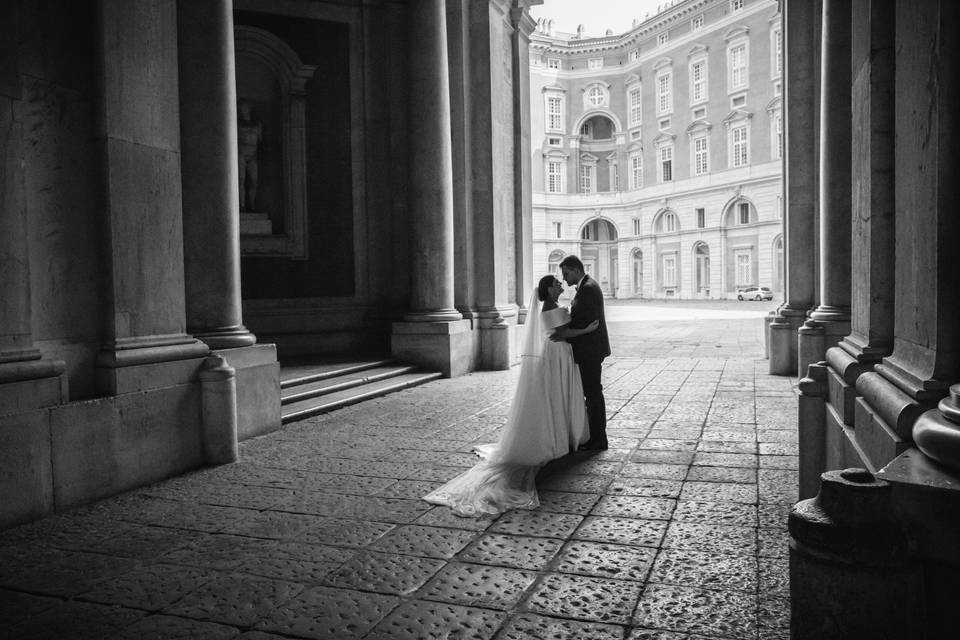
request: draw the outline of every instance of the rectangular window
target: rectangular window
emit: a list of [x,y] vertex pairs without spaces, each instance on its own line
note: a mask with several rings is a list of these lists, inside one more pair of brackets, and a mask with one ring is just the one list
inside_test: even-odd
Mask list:
[[560,59],[554,58],[549,58],[547,61],[547,65],[548,69],[560,70]]
[[742,10],[744,6],[744,0],[731,0],[731,11],[737,11]]
[[660,174],[661,182],[667,182],[672,181],[672,166],[673,146],[664,146],[659,149],[660,165]]
[[629,126],[637,126],[641,124],[642,107],[641,98],[641,91],[639,87],[630,90],[628,98],[629,108]]
[[744,106],[746,103],[746,96],[742,94],[741,95],[733,96],[731,99],[731,108],[736,108]]
[[729,53],[730,83],[729,89],[733,91],[747,87],[747,67],[746,44],[739,44],[730,48]]
[[548,137],[548,144],[554,146],[560,146],[561,144],[561,138],[557,137]]
[[745,202],[738,203],[738,220],[739,224],[749,224],[750,220],[749,204]]
[[580,193],[592,193],[593,189],[592,171],[594,167],[590,166],[582,166],[579,168],[580,184]]
[[642,158],[640,154],[630,156],[630,165],[631,169],[630,174],[630,188],[633,190],[640,189],[643,183],[642,176]]
[[619,172],[619,165],[613,162],[610,166],[610,173],[612,189],[614,191],[620,191]]
[[640,140],[642,132],[639,130],[633,130],[635,131],[631,131],[630,136],[631,141],[633,141]]
[[696,208],[695,211],[696,222],[697,228],[705,228],[705,208]]
[[658,34],[657,39],[657,46],[662,46],[668,43],[669,39],[669,32],[666,32]]
[[740,250],[735,253],[736,277],[736,286],[740,288],[752,285],[752,273],[751,254],[750,250]]
[[561,98],[557,97],[547,97],[547,104],[548,109],[547,118],[547,130],[562,130],[562,105]]
[[562,238],[562,222],[553,222],[554,237],[558,239]]
[[633,228],[633,236],[639,236],[641,232],[641,222],[639,218],[633,218],[632,222]]
[[748,137],[747,126],[743,126],[735,127],[732,131],[732,139],[733,167],[739,167],[747,166],[749,162],[748,151]]
[[588,70],[597,70],[603,67],[603,58],[594,58],[588,60]]
[[670,212],[664,214],[663,219],[663,231],[667,233],[672,233],[677,231],[677,218],[675,214]]
[[562,162],[548,162],[548,193],[562,193]]
[[697,31],[702,29],[704,25],[704,15],[700,15],[693,18],[691,24],[691,31]]
[[782,52],[782,33],[781,29],[775,29],[773,36],[774,42],[773,47],[774,51],[773,72],[773,77],[777,77],[781,76],[782,72],[783,59]]
[[700,119],[704,119],[706,115],[706,108],[698,108],[693,111],[693,119],[696,120]]
[[639,58],[640,54],[639,49],[634,49],[630,51],[629,56],[629,61],[633,62],[639,60]]
[[778,216],[779,220],[783,218],[783,201],[782,196],[776,196],[776,204]]
[[657,115],[663,115],[672,112],[672,74],[669,72],[658,75],[656,79],[657,87]]
[[694,139],[694,159],[695,175],[703,175],[709,172],[708,159],[708,137],[705,135]]
[[661,119],[658,123],[658,127],[660,131],[665,130],[670,128],[671,122],[670,118],[665,118],[667,119]]
[[676,255],[663,255],[663,286],[668,287],[675,287],[677,282],[676,265]]
[[690,67],[691,87],[691,103],[698,103],[707,100],[707,87],[706,64],[706,60],[699,60],[692,63]]

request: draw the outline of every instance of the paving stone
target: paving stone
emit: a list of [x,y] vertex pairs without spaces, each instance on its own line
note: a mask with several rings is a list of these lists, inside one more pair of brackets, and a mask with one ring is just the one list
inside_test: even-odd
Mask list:
[[704,636],[673,632],[668,631],[634,628],[627,637],[627,640],[713,640]]
[[465,562],[534,570],[542,569],[552,559],[563,543],[560,539],[487,533],[478,538],[458,555],[457,560]]
[[668,525],[666,521],[600,516],[588,516],[573,534],[574,539],[595,541],[604,543],[621,544],[629,544],[655,547],[660,545]]
[[777,469],[797,471],[799,466],[799,456],[795,455],[761,455],[759,458],[759,467],[762,469]]
[[140,619],[132,625],[125,628],[116,636],[112,636],[113,640],[191,640],[195,639],[212,640],[232,640],[241,637],[238,629],[230,626],[167,615],[152,615]]
[[686,481],[680,495],[680,499],[707,502],[736,502],[746,504],[757,504],[757,485],[753,484],[710,482],[696,482]]
[[364,520],[375,520],[383,522],[409,523],[414,521],[431,508],[431,504],[419,499],[411,499],[376,497],[354,496],[348,502],[337,515]]
[[[617,474],[624,463],[617,461],[611,461],[596,459],[581,459],[570,465],[566,472],[570,474],[603,475]],[[613,439],[609,439],[612,447],[613,445]]]
[[711,524],[736,525],[750,527],[757,527],[757,509],[756,505],[731,502],[711,502],[680,500],[673,514],[673,520],[678,521]]
[[336,571],[328,576],[325,581],[326,586],[340,587],[398,595],[411,595],[424,584],[446,564],[443,560],[396,554],[373,552],[360,552]]
[[439,558],[451,558],[469,544],[479,534],[468,530],[455,530],[439,527],[432,527],[420,525],[404,525],[394,529],[369,546],[370,549],[388,553],[394,553]]
[[537,510],[513,510],[502,515],[488,530],[492,532],[554,538],[568,537],[584,519],[581,515],[541,511]]
[[486,529],[496,520],[497,516],[487,515],[480,517],[466,517],[457,515],[450,508],[443,506],[436,506],[417,518],[415,523],[419,525],[428,525],[459,529],[463,529],[475,531],[482,531]]
[[554,491],[538,491],[541,510],[548,511],[584,515],[588,513],[600,498],[602,494],[596,493],[585,493]]
[[637,477],[654,478],[670,480],[683,480],[687,474],[688,466],[684,464],[672,464],[641,462],[628,462],[622,468],[620,475],[624,477]]
[[641,445],[643,449],[654,450],[680,451],[684,452],[695,451],[699,440],[694,439],[668,439],[646,438]]
[[400,603],[400,599],[394,596],[327,587],[311,587],[267,614],[256,626],[261,629],[300,637],[342,639],[362,638],[368,632]]
[[790,428],[786,429],[780,429],[758,428],[758,441],[762,443],[765,442],[773,442],[798,443],[798,430],[796,424],[792,424]]
[[757,455],[753,454],[739,453],[725,453],[697,452],[694,457],[693,465],[716,467],[721,466],[734,467],[755,468],[758,466]]
[[388,498],[396,498],[419,499],[431,492],[442,485],[441,481],[421,480],[397,480],[388,486],[377,491],[376,495]]
[[757,560],[751,556],[694,551],[689,549],[673,549],[665,548],[660,551],[649,577],[650,582],[728,591],[742,591],[753,594],[757,589]]
[[552,566],[553,570],[562,573],[571,573],[590,576],[629,580],[645,581],[656,554],[656,549],[632,545],[621,545],[572,540],[565,544]]
[[590,513],[595,516],[608,516],[665,520],[669,520],[677,502],[670,499],[636,496],[616,495],[603,497]]
[[634,451],[630,455],[630,460],[634,462],[685,465],[690,465],[694,457],[694,452],[690,451],[674,451],[642,447]]
[[564,574],[548,574],[536,585],[525,606],[528,611],[550,615],[590,621],[625,624],[629,623],[643,586],[638,582]]
[[725,592],[650,583],[644,591],[634,618],[634,623],[639,626],[683,632],[690,632],[734,638],[752,638],[756,636],[756,597],[739,592]]
[[547,490],[576,492],[589,493],[602,493],[611,482],[610,476],[583,474],[571,474],[567,475],[553,474],[536,483],[538,487]]
[[670,419],[668,416],[662,416],[646,436],[650,439],[666,439],[689,440],[695,440],[699,439],[702,431],[702,422],[689,426],[682,426],[675,420]]
[[222,532],[229,534],[276,539],[293,538],[314,526],[320,521],[320,516],[300,513],[292,513],[280,511],[265,511],[253,513],[244,519],[231,522],[222,527]]
[[756,443],[757,436],[754,428],[751,426],[746,428],[728,428],[724,429],[712,427],[706,427],[700,437],[706,440],[728,442],[733,442]]
[[761,469],[758,474],[758,488],[760,500],[764,502],[794,503],[798,501],[798,489],[796,479],[797,473],[789,470],[771,469]]
[[320,474],[313,474],[310,479],[309,487],[317,493],[326,493],[330,492],[351,495],[374,495],[395,483],[396,479],[389,477],[376,477],[341,474],[324,473]]
[[679,481],[648,478],[623,478],[614,480],[607,489],[607,493],[611,495],[628,495],[665,498],[679,498],[683,483]]
[[713,482],[742,483],[751,483],[756,484],[757,480],[757,472],[755,468],[731,467],[691,466],[686,477],[686,481]]
[[454,466],[431,464],[423,464],[421,465],[410,465],[410,469],[402,477],[406,479],[435,481],[444,483],[459,475],[469,468],[474,465],[460,466]]
[[758,446],[759,453],[762,455],[783,456],[795,456],[799,455],[799,444],[790,442],[760,442]]
[[536,572],[502,567],[454,562],[445,566],[417,594],[420,598],[464,605],[506,610],[513,608],[536,578]]
[[24,564],[7,560],[4,567],[0,572],[0,584],[41,595],[48,595],[69,598],[89,590],[99,582],[124,573],[136,565],[132,559],[82,552],[63,552],[56,555],[43,556],[44,561],[37,563],[28,561]]
[[759,598],[757,610],[758,630],[758,636],[764,640],[790,640],[790,600],[786,598],[774,597],[764,594]]
[[240,561],[240,557],[246,552],[255,553],[259,552],[262,542],[257,539],[239,536],[220,534],[211,534],[194,540],[161,556],[158,562],[182,565],[191,567],[195,566],[211,568],[225,571],[236,567]]
[[756,537],[756,528],[752,527],[693,523],[675,521],[670,524],[663,542],[663,547],[699,551],[705,551],[746,555],[755,555],[757,550]]
[[137,567],[121,575],[101,582],[81,595],[79,599],[107,604],[116,604],[138,609],[157,611],[171,604],[186,594],[198,588],[213,578],[209,571],[204,569],[159,564]]
[[61,600],[56,598],[40,596],[6,589],[0,589],[0,619],[5,627],[11,628],[60,604]]
[[582,639],[599,640],[620,640],[625,632],[623,627],[615,625],[557,618],[530,613],[521,613],[512,617],[497,636],[495,640],[578,640]]
[[789,534],[785,531],[781,529],[757,528],[757,543],[758,549],[757,554],[762,558],[784,558],[788,556],[789,550]]
[[199,588],[187,594],[175,603],[164,608],[164,613],[231,625],[249,627],[261,619],[271,611],[289,600],[303,590],[302,586],[294,583],[234,573],[218,573]]
[[[280,512],[311,515],[334,516],[345,510],[355,497],[332,492],[325,490],[288,492],[287,497],[275,504],[272,510],[265,512],[267,514],[274,514]],[[240,523],[239,525],[228,527],[228,531],[244,530],[246,523]],[[277,517],[268,515],[259,518]]]
[[[287,640],[289,636],[282,636],[259,631],[248,631],[237,636],[235,640]],[[157,640],[162,640],[161,638],[157,638]],[[188,640],[186,637],[182,640]],[[193,638],[188,639],[193,640]]]
[[356,553],[352,550],[325,545],[306,544],[297,542],[268,540],[257,540],[255,544],[247,546],[236,554],[236,561],[231,568],[238,572],[282,580],[311,584],[317,584]]
[[700,452],[735,453],[745,453],[752,454],[757,453],[757,444],[752,441],[726,440],[705,440],[699,440],[696,450]]
[[319,517],[314,523],[294,537],[295,541],[313,544],[327,544],[351,547],[365,547],[381,537],[394,528],[394,524],[380,522],[364,521],[342,518]]
[[793,504],[783,504],[760,502],[758,506],[759,526],[766,528],[774,528],[786,531],[788,523],[788,516]]
[[145,612],[133,609],[90,603],[72,602],[68,601],[48,609],[41,615],[30,619],[11,629],[5,629],[11,637],[20,640],[49,640],[53,639],[88,640],[99,640],[112,637],[121,630],[144,616]]
[[374,629],[365,640],[451,640],[455,638],[469,638],[473,640],[488,640],[493,638],[505,619],[507,614],[499,611],[419,600],[406,602],[396,609],[380,623]]
[[759,593],[771,596],[786,598],[790,598],[789,562],[787,557],[761,557],[759,564],[759,580],[760,588]]

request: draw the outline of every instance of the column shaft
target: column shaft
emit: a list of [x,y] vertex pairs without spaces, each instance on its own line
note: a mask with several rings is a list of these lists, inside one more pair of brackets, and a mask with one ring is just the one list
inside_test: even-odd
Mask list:
[[534,286],[532,258],[532,208],[529,69],[529,51],[530,35],[536,26],[524,3],[514,0],[515,7],[511,9],[511,21],[514,28],[512,43],[514,142],[514,167],[515,273],[516,283],[514,301],[521,309],[521,314],[525,317],[527,303]]
[[408,129],[410,145],[409,180],[409,200],[411,220],[411,288],[409,320],[455,320],[462,317],[454,308],[454,278],[451,125],[445,5],[444,0],[421,0],[410,4],[409,68],[410,72]]
[[251,345],[257,340],[242,324],[240,280],[237,125],[232,0],[205,0],[201,2],[177,2],[180,99],[180,132],[183,211],[185,298],[187,331],[216,349]]
[[[851,71],[850,58],[851,10],[848,0],[823,0],[821,67],[820,167],[819,191],[820,213],[820,306],[810,316],[819,321],[847,323],[850,317],[851,281],[851,154]],[[827,330],[829,335],[839,333]]]

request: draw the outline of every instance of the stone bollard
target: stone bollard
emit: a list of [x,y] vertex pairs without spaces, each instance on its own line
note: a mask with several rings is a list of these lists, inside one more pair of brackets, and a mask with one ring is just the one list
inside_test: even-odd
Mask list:
[[791,640],[850,640],[856,638],[887,639],[921,638],[923,585],[919,565],[910,561],[907,538],[892,516],[891,486],[862,468],[823,472],[817,497],[796,503],[789,516],[790,548]]
[[214,465],[235,462],[238,456],[237,437],[238,429],[237,408],[236,372],[221,355],[212,355],[205,359],[199,374],[201,383],[202,403],[202,434],[205,463]]
[[767,327],[768,332],[769,374],[774,375],[797,375],[797,361],[791,357],[791,341],[797,340],[797,333],[786,319],[779,317],[772,320]]
[[799,381],[798,416],[798,445],[803,454],[800,458],[798,473],[798,494],[800,499],[814,498],[820,488],[821,474],[827,469],[826,460],[826,430],[827,370],[826,361],[810,365],[807,369],[806,376]]
[[797,331],[798,374],[803,375],[807,370],[808,366],[824,359],[826,351],[825,346],[825,329],[822,323],[812,320],[807,320]]

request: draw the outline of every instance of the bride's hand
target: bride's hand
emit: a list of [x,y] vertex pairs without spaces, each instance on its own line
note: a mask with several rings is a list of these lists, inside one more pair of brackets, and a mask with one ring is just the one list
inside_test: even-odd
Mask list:
[[595,330],[599,327],[599,320],[595,320],[585,327],[586,331],[591,332]]

